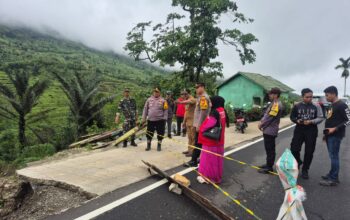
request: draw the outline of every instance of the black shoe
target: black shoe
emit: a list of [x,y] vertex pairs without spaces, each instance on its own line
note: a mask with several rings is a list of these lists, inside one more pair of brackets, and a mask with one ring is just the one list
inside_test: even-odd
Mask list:
[[[324,180],[330,180],[329,176],[328,175],[328,174],[320,177]],[[338,179],[333,181],[337,183],[339,184],[340,182]]]
[[171,139],[172,137],[172,135],[170,134],[168,134],[168,138]]
[[175,134],[173,135],[175,136],[179,136],[181,135],[177,133]]
[[320,185],[325,186],[336,186],[339,184],[335,181],[331,180],[327,179],[329,180],[321,180],[319,183]]
[[144,150],[149,151],[151,150],[151,143],[147,143],[147,148]]
[[191,160],[192,161],[187,162],[182,165],[185,167],[197,167],[198,165],[198,163]]
[[186,133],[184,133],[183,132],[182,137],[186,137]]
[[157,151],[161,151],[161,143],[158,143],[157,147]]
[[301,174],[301,177],[304,179],[309,179],[308,171],[307,170],[303,170]]
[[259,173],[264,174],[269,174],[274,171],[272,170],[274,169],[267,167],[266,168],[262,168],[258,170]]
[[328,180],[329,178],[329,176],[327,175],[325,175],[320,177],[324,180]]
[[138,146],[133,140],[131,143],[131,146],[137,147]]
[[126,148],[127,146],[127,142],[123,142],[123,148]]
[[261,168],[259,169],[265,169],[269,167],[265,164],[257,167]]

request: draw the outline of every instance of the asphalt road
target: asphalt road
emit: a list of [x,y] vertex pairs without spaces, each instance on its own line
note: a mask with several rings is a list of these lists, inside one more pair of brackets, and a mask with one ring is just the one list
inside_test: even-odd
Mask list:
[[[309,172],[310,180],[299,179],[299,184],[305,188],[307,196],[304,206],[308,219],[313,220],[350,220],[350,145],[350,130],[342,143],[340,155],[341,159],[340,184],[336,187],[324,187],[319,185],[320,176],[326,174],[331,166],[325,144],[321,139],[320,133],[313,161]],[[223,181],[220,186],[226,191],[235,197],[262,219],[276,219],[280,207],[284,197],[284,191],[278,176],[260,174],[254,169],[236,163],[232,161],[225,161]],[[137,219],[215,219],[202,208],[184,196],[179,196],[168,192],[168,183],[159,187],[96,217],[97,220],[116,219],[126,219],[130,220]],[[145,180],[115,191],[92,201],[78,208],[69,210],[59,215],[49,217],[48,219],[74,219],[111,202],[119,199],[133,192],[160,180],[156,177],[151,177]],[[212,186],[204,184],[200,184],[195,180],[196,174],[192,172],[186,175],[191,180],[192,188],[210,200],[227,213],[236,219],[254,219],[241,208],[235,204]],[[232,157],[253,164],[259,165],[264,163],[265,155],[263,144],[261,141],[247,148],[229,155]],[[289,147],[293,132],[293,128],[280,133],[277,139],[277,155],[279,156],[283,153],[284,149]],[[168,173],[173,173],[183,168],[179,167]]]

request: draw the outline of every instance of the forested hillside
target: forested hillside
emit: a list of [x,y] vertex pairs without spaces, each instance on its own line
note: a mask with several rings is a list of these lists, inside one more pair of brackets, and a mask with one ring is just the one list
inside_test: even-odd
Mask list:
[[[142,62],[136,62],[126,57],[110,52],[103,52],[88,48],[81,44],[56,37],[52,34],[42,34],[28,29],[0,26],[0,67],[12,64],[24,63],[32,67],[30,74],[30,85],[37,80],[47,80],[49,85],[32,110],[26,117],[28,118],[44,110],[50,109],[43,119],[28,125],[32,130],[26,130],[28,145],[35,145],[41,142],[52,144],[56,150],[63,148],[74,139],[74,123],[71,119],[68,100],[53,72],[57,73],[64,78],[70,79],[78,71],[82,78],[97,77],[101,79],[98,89],[97,99],[110,96],[117,95],[114,99],[103,107],[101,116],[103,124],[103,128],[98,128],[94,125],[89,127],[88,131],[99,129],[107,129],[114,127],[114,116],[117,104],[121,97],[123,88],[127,87],[131,88],[141,110],[146,97],[150,94],[150,88],[168,73],[161,69]],[[18,142],[17,138],[18,124],[15,118],[9,119],[8,114],[7,117],[0,116],[0,160],[12,160],[17,157],[15,153]],[[14,86],[4,72],[4,67],[0,75],[0,82],[14,90]],[[0,105],[13,112],[12,107],[2,94],[0,96]],[[34,131],[41,136],[34,135]],[[8,113],[0,111],[3,115]]]

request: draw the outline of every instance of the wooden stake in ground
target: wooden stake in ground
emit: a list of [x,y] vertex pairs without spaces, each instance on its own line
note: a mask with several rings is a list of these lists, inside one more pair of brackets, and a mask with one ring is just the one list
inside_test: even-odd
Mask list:
[[204,197],[200,194],[193,190],[188,187],[185,186],[179,182],[174,179],[165,172],[156,167],[156,166],[142,160],[142,162],[146,165],[152,170],[162,177],[167,179],[170,183],[174,183],[179,185],[179,186],[182,190],[183,194],[189,198],[193,201],[201,206],[211,214],[220,219],[227,220],[233,220],[235,219],[231,217],[212,203],[211,201]]

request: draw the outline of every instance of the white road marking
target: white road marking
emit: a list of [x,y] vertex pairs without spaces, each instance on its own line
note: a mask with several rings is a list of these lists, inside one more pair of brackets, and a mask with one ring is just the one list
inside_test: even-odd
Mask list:
[[113,202],[102,207],[84,215],[78,218],[75,219],[78,220],[86,220],[94,218],[100,215],[101,214],[111,210],[114,208],[119,206],[127,202],[144,194],[168,182],[166,179],[163,179],[142,189],[139,190],[124,197]]
[[[159,181],[139,190],[128,195],[115,201],[95,210],[80,217],[75,219],[76,220],[88,220],[96,217],[115,208],[136,198],[163,185],[168,182],[166,179],[163,179]],[[242,150],[259,142],[263,140],[263,138],[260,138],[252,142],[250,142],[240,147],[231,150],[224,153],[225,156],[229,155],[235,152]],[[183,175],[188,173],[192,171],[194,169],[192,168],[188,168],[179,172],[179,174]],[[292,125],[290,126],[280,130],[279,133],[280,133],[289,129],[295,126],[296,125]]]

